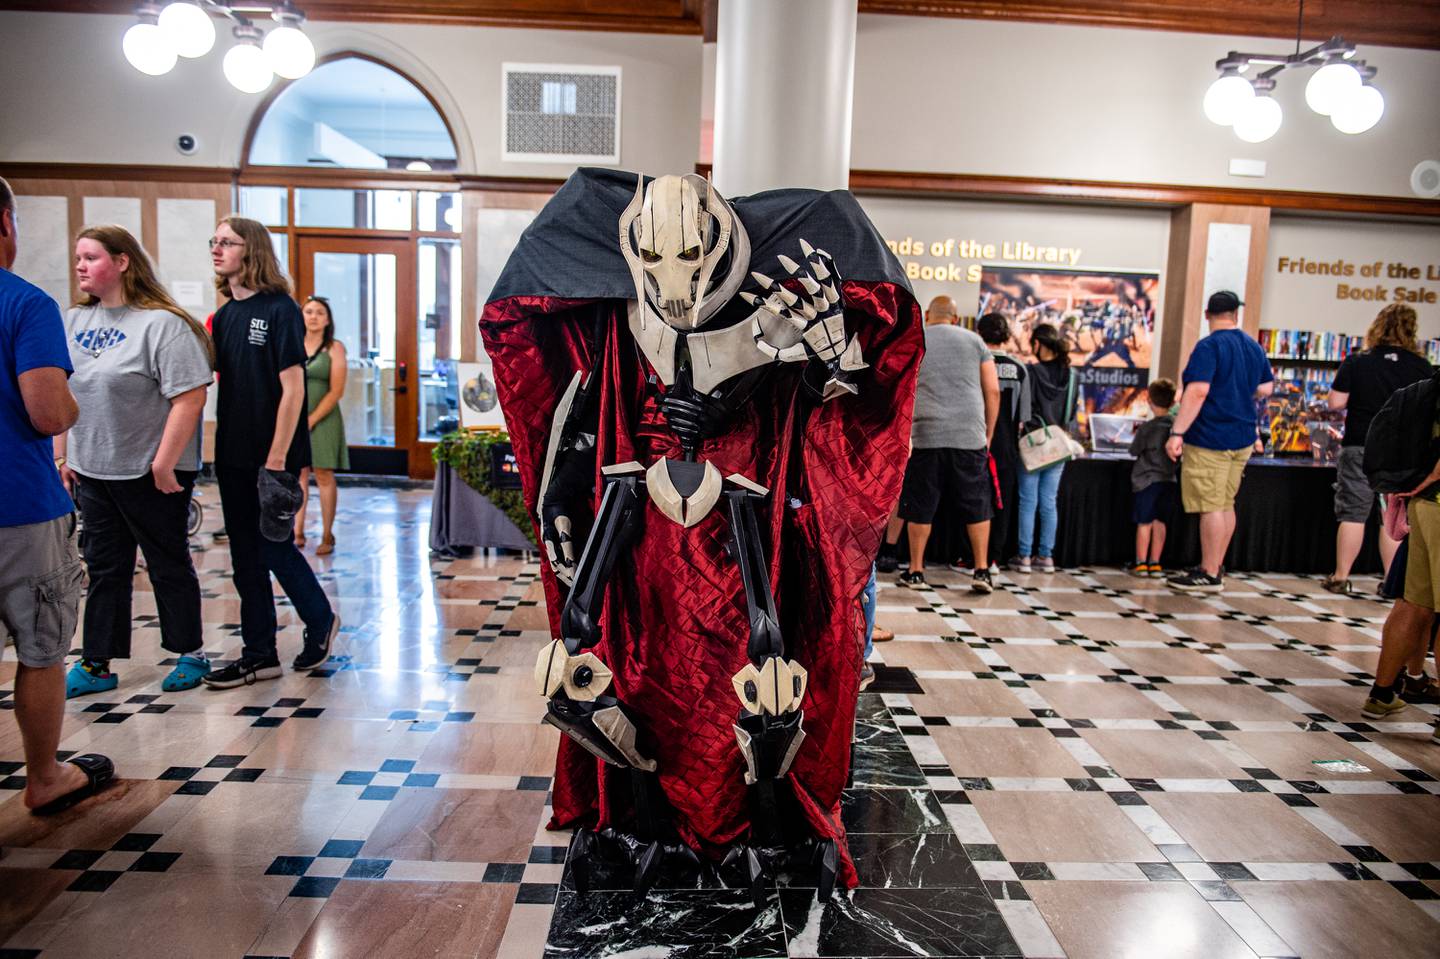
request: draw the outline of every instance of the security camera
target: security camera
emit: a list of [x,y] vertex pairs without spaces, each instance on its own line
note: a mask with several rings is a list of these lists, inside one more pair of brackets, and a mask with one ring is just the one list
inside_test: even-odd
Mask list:
[[198,149],[198,140],[194,135],[188,134],[181,134],[176,139],[175,144],[177,151],[183,155],[194,155]]

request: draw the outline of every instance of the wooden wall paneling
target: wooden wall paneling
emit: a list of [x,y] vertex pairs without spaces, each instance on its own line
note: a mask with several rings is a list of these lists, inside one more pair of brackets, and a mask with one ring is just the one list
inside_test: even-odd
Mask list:
[[1199,336],[1206,298],[1212,291],[1205,288],[1206,261],[1210,225],[1217,223],[1241,224],[1249,227],[1249,247],[1247,253],[1244,301],[1241,317],[1243,329],[1253,335],[1263,322],[1264,280],[1268,246],[1269,210],[1263,207],[1195,204],[1176,210],[1172,216],[1170,231],[1158,371],[1159,375],[1177,378]]

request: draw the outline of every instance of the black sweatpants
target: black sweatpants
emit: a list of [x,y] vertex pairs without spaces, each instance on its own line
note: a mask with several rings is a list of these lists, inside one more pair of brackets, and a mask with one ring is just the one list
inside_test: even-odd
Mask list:
[[84,519],[83,552],[90,579],[84,615],[83,656],[99,660],[131,657],[132,594],[137,545],[145,557],[159,615],[162,648],[177,654],[191,653],[202,647],[201,598],[198,578],[189,549],[187,531],[189,503],[198,473],[191,471],[175,471],[183,491],[171,494],[160,493],[150,473],[130,480],[101,480],[77,474],[77,498]]
[[244,655],[252,659],[270,659],[277,655],[276,633],[277,619],[270,573],[274,575],[313,637],[322,638],[330,626],[332,610],[328,599],[304,556],[290,539],[277,543],[262,536],[259,526],[260,512],[256,470],[216,467],[216,473],[232,563],[233,581],[241,601],[241,626]]

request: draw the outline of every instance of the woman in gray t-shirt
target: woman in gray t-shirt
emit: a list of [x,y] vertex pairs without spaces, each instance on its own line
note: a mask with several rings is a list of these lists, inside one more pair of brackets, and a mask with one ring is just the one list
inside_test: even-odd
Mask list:
[[188,548],[187,525],[190,496],[200,468],[200,423],[208,387],[213,379],[213,349],[207,332],[166,293],[138,241],[120,226],[99,226],[82,231],[76,241],[75,264],[82,301],[66,315],[67,340],[74,372],[69,384],[81,411],[75,425],[55,442],[60,473],[80,506],[85,525],[83,550],[90,577],[83,629],[83,657],[67,673],[67,698],[114,689],[119,684],[109,660],[130,657],[133,580],[137,545],[145,557],[159,615],[162,647],[179,658],[161,687],[168,692],[194,688],[211,668],[202,648],[200,584]]

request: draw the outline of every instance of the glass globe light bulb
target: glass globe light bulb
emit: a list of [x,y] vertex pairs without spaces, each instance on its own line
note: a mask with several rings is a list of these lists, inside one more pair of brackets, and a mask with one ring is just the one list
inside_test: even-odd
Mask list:
[[1246,103],[1235,119],[1234,128],[1235,132],[1242,140],[1252,143],[1258,143],[1268,140],[1277,133],[1283,121],[1283,115],[1280,105],[1271,96],[1257,96]]
[[245,93],[258,93],[264,91],[270,84],[273,78],[273,73],[260,47],[250,42],[239,42],[226,53],[223,62],[223,71],[228,81],[237,89]]
[[1342,102],[1338,104],[1330,116],[1332,124],[1340,132],[1353,135],[1365,132],[1374,127],[1383,115],[1385,106],[1383,97],[1376,87],[1365,85],[1351,92]]
[[1241,108],[1255,97],[1254,88],[1248,80],[1238,75],[1231,74],[1220,77],[1211,84],[1204,97],[1203,104],[1204,113],[1210,121],[1223,126],[1232,125]]
[[122,39],[122,50],[127,61],[140,72],[153,76],[159,76],[167,73],[175,66],[177,59],[176,52],[160,28],[154,23],[139,22],[133,25],[127,30]]
[[309,38],[297,27],[282,25],[271,30],[264,40],[263,51],[271,69],[278,75],[286,79],[298,79],[308,74],[314,66],[316,55],[315,49]]
[[1354,67],[1345,62],[1334,62],[1321,67],[1310,77],[1305,89],[1305,101],[1313,111],[1327,117],[1361,85],[1361,77]]
[[196,58],[206,55],[213,47],[216,39],[216,31],[210,16],[196,4],[189,2],[171,2],[160,12],[158,19],[158,25],[179,57]]

